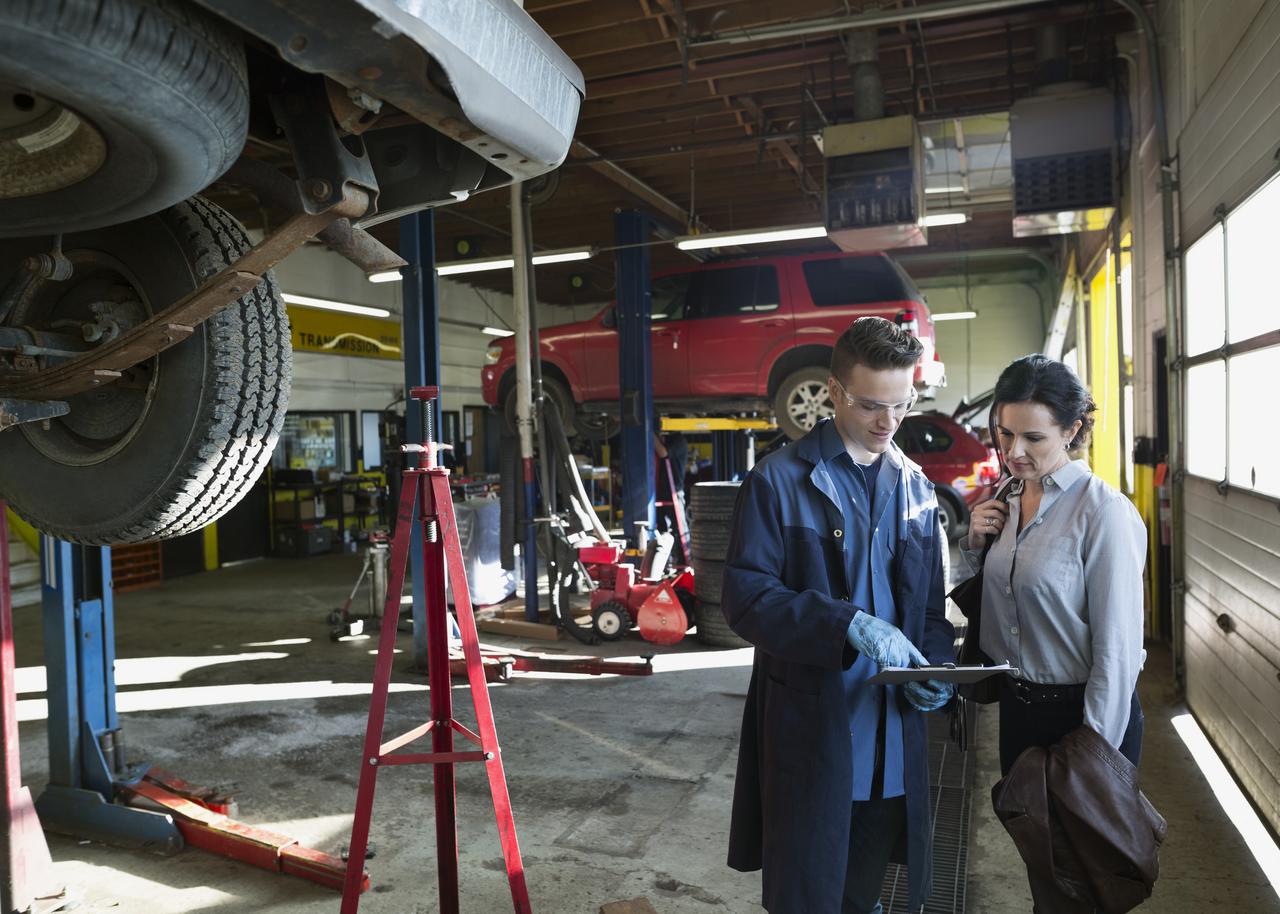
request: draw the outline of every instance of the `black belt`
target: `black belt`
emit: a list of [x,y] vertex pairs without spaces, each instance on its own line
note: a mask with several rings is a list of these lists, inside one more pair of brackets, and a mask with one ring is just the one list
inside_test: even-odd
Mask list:
[[1075,701],[1083,700],[1086,688],[1086,684],[1039,684],[1011,677],[1007,680],[1015,698],[1026,704]]

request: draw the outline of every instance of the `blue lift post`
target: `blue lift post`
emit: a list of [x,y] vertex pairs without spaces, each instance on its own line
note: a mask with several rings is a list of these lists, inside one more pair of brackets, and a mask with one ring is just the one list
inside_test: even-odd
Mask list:
[[645,521],[652,532],[655,521],[655,484],[653,387],[650,332],[651,293],[649,248],[645,245],[652,228],[651,217],[641,212],[628,210],[615,213],[615,239],[619,248],[615,254],[617,299],[616,315],[619,344],[623,521],[626,540],[639,548],[645,547],[637,535],[636,522]]
[[[439,305],[435,259],[434,213],[429,209],[402,217],[400,221],[400,253],[408,265],[402,268],[402,340],[405,374],[406,408],[406,438],[410,443],[423,440],[423,419],[422,402],[406,396],[412,387],[440,386]],[[414,524],[410,551],[413,607],[414,668],[427,668],[425,580],[421,525]],[[438,410],[433,440],[442,441]]]
[[110,548],[73,545],[45,535],[41,538],[43,629],[48,701],[49,783],[35,804],[42,823],[46,829],[112,843],[138,846],[174,853],[184,845],[180,834],[170,815],[112,803],[118,786],[137,783],[147,771],[148,765],[127,766],[116,708],[114,612]]

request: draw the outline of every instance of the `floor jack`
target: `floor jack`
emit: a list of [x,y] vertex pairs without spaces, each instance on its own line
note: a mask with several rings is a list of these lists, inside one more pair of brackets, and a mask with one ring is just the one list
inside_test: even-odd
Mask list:
[[[299,876],[336,889],[342,885],[349,869],[342,859],[302,846],[291,837],[234,821],[235,801],[212,790],[196,787],[157,767],[126,761],[124,734],[116,711],[114,610],[110,548],[78,546],[44,536],[41,543],[44,639],[48,702],[49,782],[30,810],[20,793],[7,808],[20,810],[26,859],[9,866],[37,866],[47,857],[41,829],[115,845],[136,847],[171,854],[189,844],[273,871]],[[11,677],[5,665],[3,707],[5,756],[12,751],[16,778],[17,723],[12,724]],[[0,640],[0,665],[13,663],[7,615]]]
[[[422,401],[425,431],[423,444],[402,446],[404,452],[420,455],[421,466],[405,468],[392,547],[388,585],[363,750],[341,913],[354,914],[358,911],[377,775],[384,766],[427,764],[433,765],[440,914],[459,914],[459,899],[455,764],[480,761],[486,768],[515,914],[528,914],[531,909],[469,592],[464,584],[454,588],[455,607],[479,734],[472,731],[453,718],[446,596],[446,569],[453,582],[466,582],[461,545],[451,498],[448,470],[437,465],[438,445],[434,439],[438,387],[415,387],[409,397]],[[430,719],[413,730],[384,742],[383,733],[405,570],[414,524],[422,526]],[[397,751],[430,734],[432,751],[411,753]],[[454,751],[454,733],[476,745],[475,751]]]

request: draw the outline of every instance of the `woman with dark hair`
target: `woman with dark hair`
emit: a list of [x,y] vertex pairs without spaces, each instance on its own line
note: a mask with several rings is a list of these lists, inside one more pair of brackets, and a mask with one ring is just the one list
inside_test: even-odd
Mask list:
[[[1143,570],[1146,554],[1146,529],[1130,500],[1093,474],[1086,463],[1070,455],[1087,441],[1096,407],[1086,388],[1066,364],[1035,354],[1009,364],[997,382],[991,412],[992,437],[1009,477],[999,490],[1008,500],[993,499],[976,505],[963,555],[970,569],[976,572],[989,537],[994,538],[983,567],[981,648],[995,662],[1007,661],[1020,672],[1018,678],[1006,676],[1001,684],[999,748],[1002,774],[1007,775],[1015,760],[1029,746],[1049,747],[1085,723],[1136,766],[1139,762],[1144,720],[1135,687],[1143,662]],[[1064,911],[1055,886],[1030,880],[1038,911]]]

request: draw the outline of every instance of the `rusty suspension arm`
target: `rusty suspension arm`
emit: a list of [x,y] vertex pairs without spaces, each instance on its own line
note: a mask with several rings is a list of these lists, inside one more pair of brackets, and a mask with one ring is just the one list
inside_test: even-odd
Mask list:
[[189,337],[194,328],[250,291],[274,265],[339,219],[358,217],[369,208],[369,193],[348,183],[337,203],[319,214],[297,213],[242,256],[187,295],[118,338],[65,363],[34,376],[0,382],[0,396],[42,401],[69,397],[117,379],[126,370],[154,356]]

